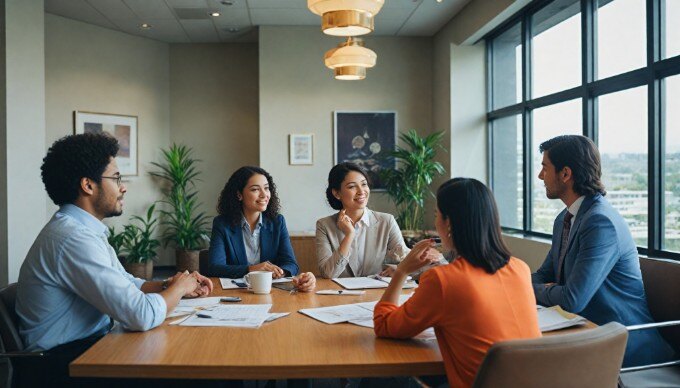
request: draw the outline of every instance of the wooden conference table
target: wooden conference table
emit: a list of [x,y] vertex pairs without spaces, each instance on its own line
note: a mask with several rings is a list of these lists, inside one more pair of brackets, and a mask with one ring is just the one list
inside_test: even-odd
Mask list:
[[[105,336],[70,365],[70,375],[77,377],[91,377],[246,379],[318,378],[344,377],[432,375],[445,373],[440,352],[435,340],[400,340],[376,338],[372,329],[345,323],[328,325],[298,313],[299,309],[379,300],[383,290],[366,290],[365,295],[353,296],[319,295],[312,293],[289,294],[289,292],[273,288],[270,295],[255,295],[245,290],[221,290],[219,280],[215,278],[213,296],[240,296],[245,304],[273,303],[270,312],[290,312],[290,315],[264,324],[258,329],[211,327],[185,327],[168,325],[172,318],[159,327],[144,333],[115,330]],[[317,279],[317,289],[343,289],[329,279]],[[585,328],[596,326],[590,322]],[[567,333],[569,329],[555,333]],[[581,327],[570,331],[585,329]]]

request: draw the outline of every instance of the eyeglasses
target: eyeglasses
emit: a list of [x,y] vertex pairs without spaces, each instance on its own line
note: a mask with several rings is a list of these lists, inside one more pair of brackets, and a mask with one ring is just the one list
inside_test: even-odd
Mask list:
[[122,180],[122,176],[120,175],[116,176],[102,176],[101,178],[111,179],[115,180],[118,187],[120,187]]

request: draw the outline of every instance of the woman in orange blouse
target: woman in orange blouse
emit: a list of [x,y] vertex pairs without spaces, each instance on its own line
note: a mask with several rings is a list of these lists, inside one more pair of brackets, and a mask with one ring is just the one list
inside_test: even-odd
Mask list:
[[399,265],[389,286],[374,311],[375,334],[380,337],[403,338],[412,337],[433,326],[442,355],[449,384],[452,388],[472,386],[478,368],[490,346],[498,341],[541,337],[528,265],[511,256],[501,237],[497,207],[489,189],[478,180],[466,178],[455,178],[444,183],[438,190],[435,224],[445,249],[452,251],[454,259],[450,264],[433,268],[423,273],[414,295],[400,307],[396,306],[403,282],[408,274],[429,263],[427,251],[435,245],[433,240],[420,241]]

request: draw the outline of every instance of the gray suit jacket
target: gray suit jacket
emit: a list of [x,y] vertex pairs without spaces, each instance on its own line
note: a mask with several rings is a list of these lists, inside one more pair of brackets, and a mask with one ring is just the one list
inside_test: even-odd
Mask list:
[[327,278],[368,276],[381,272],[384,264],[395,264],[402,260],[410,251],[406,246],[396,221],[391,214],[377,212],[367,209],[369,213],[370,225],[366,232],[365,257],[362,265],[353,257],[343,258],[337,252],[344,235],[336,225],[338,213],[318,220],[316,224],[316,250],[319,269],[321,276]]

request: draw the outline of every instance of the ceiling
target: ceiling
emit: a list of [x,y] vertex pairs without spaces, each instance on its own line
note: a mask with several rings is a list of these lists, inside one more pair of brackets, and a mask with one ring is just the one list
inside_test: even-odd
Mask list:
[[[257,41],[256,26],[320,26],[320,17],[309,11],[305,0],[45,0],[45,12],[135,35],[170,43],[187,43]],[[432,36],[465,6],[471,0],[442,0],[441,4],[435,0],[385,0],[385,4],[375,19],[375,35],[388,36]],[[151,29],[139,28],[144,23],[151,24]],[[221,16],[213,17],[207,14],[215,11]]]

